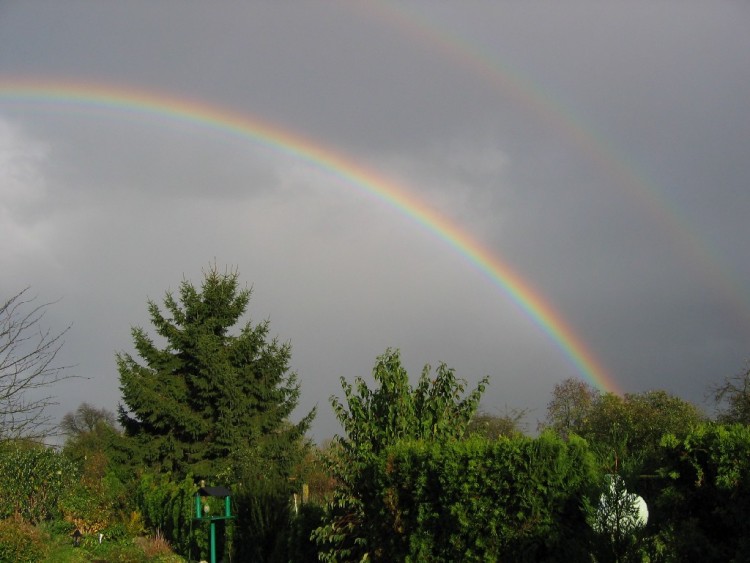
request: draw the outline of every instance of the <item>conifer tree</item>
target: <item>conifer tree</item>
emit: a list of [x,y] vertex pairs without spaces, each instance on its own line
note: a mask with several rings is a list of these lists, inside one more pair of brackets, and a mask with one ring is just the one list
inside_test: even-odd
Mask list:
[[135,348],[143,363],[126,353],[116,354],[124,405],[119,406],[119,419],[127,436],[135,442],[145,464],[158,470],[204,477],[237,472],[228,466],[253,460],[290,467],[314,415],[314,410],[294,425],[288,419],[298,402],[299,390],[296,374],[289,369],[291,345],[268,337],[269,321],[254,325],[249,321],[234,333],[230,332],[246,311],[251,295],[251,290],[239,288],[237,271],[219,272],[214,264],[205,273],[200,291],[187,280],[181,283],[177,297],[168,291],[163,302],[164,312],[153,300],[147,302],[153,328],[165,344],[161,348],[140,326],[132,329]]

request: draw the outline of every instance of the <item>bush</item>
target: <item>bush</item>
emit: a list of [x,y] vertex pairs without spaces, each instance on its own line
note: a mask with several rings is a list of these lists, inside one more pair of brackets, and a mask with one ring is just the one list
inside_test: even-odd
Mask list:
[[0,473],[3,477],[3,491],[6,502],[0,503],[0,519],[16,514],[29,523],[36,524],[59,515],[58,502],[68,489],[76,482],[78,474],[75,465],[64,456],[50,448],[17,442],[3,445],[0,451]]
[[299,507],[299,512],[291,519],[290,528],[287,540],[285,560],[297,563],[311,563],[319,561],[317,544],[311,539],[312,532],[321,525],[321,521],[324,513],[323,507],[316,504],[304,504]]
[[662,441],[663,465],[660,471],[663,480],[653,503],[652,519],[660,538],[674,556],[674,561],[750,561],[750,427],[743,425],[725,425],[708,424],[699,427],[682,439],[667,434]]
[[177,552],[184,555],[192,555],[195,547],[205,559],[208,538],[200,526],[193,528],[194,498],[197,487],[190,475],[178,482],[172,481],[170,474],[147,474],[142,475],[135,494],[136,502],[146,527],[155,533],[157,529]]
[[543,435],[537,439],[519,437],[505,438],[490,442],[481,438],[447,444],[429,444],[422,442],[405,442],[389,449],[365,471],[358,490],[362,493],[369,557],[374,560],[431,561],[559,561],[582,560],[587,557],[589,531],[582,508],[582,499],[593,492],[599,480],[594,457],[583,440],[573,437],[568,443],[552,435]]
[[37,563],[45,558],[47,551],[48,539],[43,532],[17,517],[0,520],[0,562],[27,563]]

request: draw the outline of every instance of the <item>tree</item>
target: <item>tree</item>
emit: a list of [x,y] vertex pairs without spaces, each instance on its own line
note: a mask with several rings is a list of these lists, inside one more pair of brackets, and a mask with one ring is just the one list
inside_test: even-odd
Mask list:
[[486,411],[478,411],[472,418],[467,428],[467,433],[473,435],[480,435],[492,440],[496,440],[501,437],[512,437],[523,436],[525,425],[523,421],[529,413],[529,409],[508,409],[507,406],[504,414],[492,414]]
[[75,437],[95,431],[100,425],[104,425],[114,427],[116,423],[116,415],[112,412],[103,408],[98,409],[86,402],[82,402],[74,412],[66,413],[60,423],[60,428],[63,433],[69,437]]
[[388,447],[405,440],[420,440],[430,443],[445,443],[461,439],[477,409],[482,395],[488,383],[489,377],[481,379],[476,388],[464,397],[467,382],[456,377],[454,371],[443,364],[439,365],[433,377],[429,364],[425,366],[415,388],[410,385],[408,374],[401,364],[399,351],[389,349],[377,359],[372,375],[379,387],[372,390],[362,378],[356,378],[353,385],[341,378],[346,404],[333,395],[331,399],[332,407],[345,432],[345,437],[335,436],[333,447],[334,454],[329,460],[329,466],[338,483],[333,500],[327,508],[324,524],[313,533],[322,550],[321,558],[332,561],[360,559],[377,547],[368,544],[362,497],[376,485],[368,480],[368,468]]
[[611,460],[613,467],[627,458],[637,457],[642,461],[658,448],[661,436],[669,432],[681,437],[694,426],[706,420],[703,414],[694,404],[661,390],[655,390],[639,393],[627,393],[622,396],[612,393],[601,393],[584,382],[572,378],[555,385],[552,400],[548,403],[546,419],[539,427],[551,429],[564,438],[573,433],[583,437],[596,449]]
[[42,325],[44,316],[51,303],[37,303],[36,298],[28,295],[29,287],[12,296],[0,305],[0,440],[22,437],[38,441],[48,433],[50,419],[45,410],[56,402],[48,390],[56,383],[72,376],[65,371],[70,367],[56,364],[57,356],[64,343],[63,338],[70,326],[55,334]]
[[597,449],[614,453],[620,461],[632,460],[640,464],[646,461],[659,447],[661,437],[668,433],[681,437],[705,420],[703,413],[693,404],[662,390],[654,390],[621,396],[605,392],[593,406],[582,434]]
[[567,438],[571,433],[582,434],[586,428],[587,420],[591,413],[593,407],[600,395],[596,389],[582,381],[574,378],[568,378],[554,386],[552,401],[548,402],[546,420],[540,425],[540,429],[548,428],[556,432],[560,437]]
[[230,332],[246,311],[251,295],[250,289],[240,289],[237,271],[219,272],[214,264],[205,274],[200,291],[187,281],[181,283],[178,297],[167,291],[164,301],[165,314],[154,301],[148,301],[148,310],[157,335],[166,341],[161,349],[142,327],[133,328],[132,333],[136,351],[144,363],[138,363],[129,353],[118,353],[117,360],[124,405],[119,406],[119,419],[127,436],[135,441],[146,463],[159,470],[205,477],[234,474],[233,465],[265,460],[283,473],[289,471],[297,459],[290,459],[302,450],[298,446],[314,417],[314,409],[296,424],[289,423],[289,416],[297,405],[299,392],[296,374],[289,371],[291,345],[268,339],[269,321],[253,325],[249,320],[235,335]]
[[712,393],[715,401],[719,408],[717,418],[719,422],[728,423],[733,423],[750,424],[750,365],[745,370],[745,371],[736,376],[728,377],[720,384],[712,388]]
[[84,401],[74,412],[66,413],[60,422],[60,430],[67,437],[63,451],[72,459],[80,463],[96,457],[107,460],[113,455],[115,443],[121,436],[116,424],[116,416],[113,412],[103,408],[97,408]]
[[669,434],[662,439],[663,464],[659,471],[661,482],[656,501],[652,503],[654,509],[654,520],[671,561],[698,561],[705,562],[750,561],[750,457],[750,427],[743,425],[702,424],[694,428],[681,438]]

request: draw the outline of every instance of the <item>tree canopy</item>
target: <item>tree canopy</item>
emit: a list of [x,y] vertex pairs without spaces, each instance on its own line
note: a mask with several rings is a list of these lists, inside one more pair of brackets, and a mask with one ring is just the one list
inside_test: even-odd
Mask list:
[[163,301],[164,311],[153,301],[148,300],[148,309],[155,332],[165,342],[161,348],[140,326],[132,329],[135,348],[143,363],[124,351],[116,355],[123,401],[119,409],[119,419],[127,435],[136,441],[146,463],[158,469],[205,477],[215,475],[234,460],[262,457],[285,463],[290,449],[302,439],[314,415],[314,409],[295,425],[288,420],[298,401],[299,391],[296,374],[290,370],[291,345],[269,337],[269,322],[265,321],[254,325],[248,320],[235,334],[231,332],[247,309],[251,294],[250,289],[240,289],[237,271],[220,272],[213,265],[205,274],[200,290],[188,281],[181,282],[177,296],[168,291]]
[[489,378],[482,378],[475,389],[465,395],[466,381],[456,377],[455,372],[444,364],[440,364],[434,375],[430,366],[426,364],[415,388],[411,386],[406,369],[402,366],[399,351],[389,349],[377,359],[372,375],[378,387],[371,389],[362,377],[356,378],[353,385],[341,378],[346,403],[332,395],[331,402],[334,411],[346,434],[335,438],[329,467],[338,484],[332,503],[328,506],[327,523],[313,533],[322,550],[321,559],[335,561],[362,557],[368,553],[367,533],[362,500],[366,489],[372,485],[367,476],[368,466],[389,447],[403,441],[420,440],[429,443],[443,444],[459,440],[466,434],[468,426],[478,407]]

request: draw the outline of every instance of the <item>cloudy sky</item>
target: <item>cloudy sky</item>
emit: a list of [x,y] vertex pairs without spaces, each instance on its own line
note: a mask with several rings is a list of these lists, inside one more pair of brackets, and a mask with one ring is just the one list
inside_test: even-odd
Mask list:
[[[70,324],[62,359],[84,378],[57,387],[60,404],[52,414],[58,417],[85,401],[114,410],[120,398],[114,352],[132,350],[131,326],[149,326],[145,304],[186,279],[199,283],[208,264],[236,267],[253,293],[249,315],[254,322],[270,318],[272,333],[293,345],[293,365],[301,381],[301,411],[319,405],[313,436],[320,441],[339,431],[327,399],[341,393],[339,377],[368,376],[378,353],[397,346],[414,378],[425,363],[445,362],[471,383],[490,374],[485,409],[528,408],[530,429],[542,418],[554,384],[568,377],[587,377],[530,301],[512,295],[509,278],[487,276],[466,256],[467,244],[518,277],[517,287],[548,304],[621,392],[661,388],[703,405],[708,385],[741,371],[750,357],[750,184],[750,10],[745,2],[217,2],[0,2],[0,293],[4,298],[29,285],[40,300],[58,300],[45,320],[56,331]],[[451,244],[414,216],[420,210],[454,228],[465,246]],[[220,126],[173,113],[185,106],[232,118]],[[360,179],[378,177],[369,185],[320,162],[320,155],[335,156],[341,168],[366,171]],[[385,187],[412,207],[401,208],[383,197]],[[160,109],[145,110],[145,99],[161,100]]]

